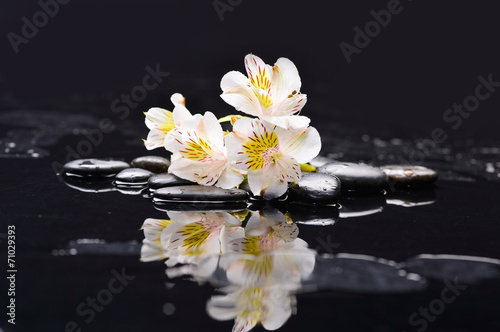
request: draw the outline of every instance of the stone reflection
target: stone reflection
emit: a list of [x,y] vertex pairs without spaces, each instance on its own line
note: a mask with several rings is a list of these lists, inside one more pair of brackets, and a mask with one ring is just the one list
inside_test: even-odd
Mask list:
[[218,286],[221,294],[212,296],[207,305],[208,314],[213,318],[219,320],[235,320],[233,331],[248,331],[258,324],[269,330],[274,330],[282,326],[294,312],[296,300],[294,294],[302,288],[302,282],[310,276],[315,267],[315,251],[308,248],[308,244],[298,237],[298,226],[287,216],[272,207],[260,211],[252,212],[245,210],[234,212],[210,212],[204,213],[168,212],[169,219],[147,219],[143,225],[145,238],[141,253],[141,261],[148,261],[166,259],[167,273],[170,277],[188,275],[200,282],[208,281]]

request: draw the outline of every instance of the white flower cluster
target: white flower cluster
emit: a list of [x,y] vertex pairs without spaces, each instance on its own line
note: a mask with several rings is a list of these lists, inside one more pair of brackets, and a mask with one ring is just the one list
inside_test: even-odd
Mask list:
[[[204,115],[198,114],[192,115],[185,106],[185,98],[177,92],[171,98],[174,105],[173,112],[158,108],[151,108],[146,114],[146,124],[150,130],[145,145],[148,150],[164,146],[172,154],[169,172],[183,178],[204,185],[215,185],[222,188],[232,188],[240,185],[246,175],[252,193],[268,199],[277,198],[285,193],[289,182],[297,182],[301,176],[300,164],[308,162],[318,154],[321,148],[321,142],[319,134],[315,128],[309,126],[309,117],[297,115],[306,103],[307,96],[300,93],[301,81],[295,65],[287,58],[279,58],[274,66],[267,65],[257,56],[250,54],[245,57],[246,76],[240,72],[230,71],[221,79],[222,99],[237,110],[254,117],[228,116],[218,120],[213,113],[207,111]],[[220,123],[230,120],[233,125],[232,133],[224,133]]]

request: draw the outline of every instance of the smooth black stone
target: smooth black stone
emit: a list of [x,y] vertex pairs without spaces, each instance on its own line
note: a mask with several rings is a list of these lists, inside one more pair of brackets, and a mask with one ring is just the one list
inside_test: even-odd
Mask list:
[[236,211],[246,209],[247,205],[245,201],[235,201],[218,203],[216,202],[204,202],[203,204],[190,202],[185,202],[167,201],[155,198],[153,199],[154,207],[158,210],[166,212],[172,211],[191,212],[207,212],[230,211]]
[[224,189],[213,186],[191,185],[187,185],[183,186],[167,187],[157,189],[153,194],[154,198],[167,201],[188,202],[223,202],[246,201],[248,198],[248,194],[246,191],[239,189]]
[[138,168],[129,168],[124,170],[117,174],[115,180],[116,184],[146,184],[150,178],[154,173],[144,169]]
[[336,176],[340,179],[342,186],[342,190],[379,190],[385,187],[387,183],[387,175],[378,168],[365,164],[360,164],[345,162],[334,162],[318,168],[318,173],[322,173]]
[[318,156],[314,158],[308,163],[312,166],[316,168],[318,168],[330,163],[337,162],[333,159],[328,157],[322,156]]
[[167,172],[170,165],[170,161],[164,157],[156,156],[142,156],[134,159],[131,163],[132,167],[140,168],[148,170],[154,173],[162,173]]
[[196,183],[188,180],[183,179],[173,174],[167,173],[163,173],[157,174],[149,178],[148,182],[148,186],[152,189],[156,189],[166,187],[178,186],[183,185],[197,185]]
[[[250,188],[248,181],[248,180],[249,179],[245,178],[242,183],[238,186],[238,188],[244,190],[250,194],[251,196],[253,195]],[[258,197],[260,197],[259,195]]]
[[298,200],[315,203],[319,203],[330,202],[340,195],[341,187],[341,182],[337,177],[327,174],[309,173],[302,176],[298,183],[291,185],[289,192],[293,199]]
[[437,172],[431,169],[422,166],[404,165],[388,165],[380,167],[382,171],[386,173],[390,181],[394,181],[399,184],[410,185],[427,185],[435,182],[438,176]]
[[92,159],[81,159],[68,162],[63,167],[64,171],[69,175],[90,176],[112,176],[120,172],[125,169],[130,168],[130,166],[128,163],[121,161],[108,160]]
[[454,281],[467,284],[473,284],[482,280],[491,279],[500,280],[500,260],[494,259],[474,257],[447,255],[422,255],[411,258],[406,261],[405,270],[422,275],[428,278],[437,280],[441,282],[447,279],[452,285]]

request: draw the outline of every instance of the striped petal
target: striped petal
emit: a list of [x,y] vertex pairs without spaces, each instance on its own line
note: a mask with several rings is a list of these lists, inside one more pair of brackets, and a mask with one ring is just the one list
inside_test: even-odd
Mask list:
[[158,129],[151,129],[148,135],[146,140],[144,140],[144,143],[147,150],[151,150],[155,149],[159,147],[163,147],[166,135],[167,134],[163,131]]
[[146,126],[151,130],[153,129],[157,129],[161,130],[166,133],[175,127],[174,124],[172,112],[161,108],[155,107],[150,109],[144,113],[146,117],[145,122]]
[[293,158],[299,163],[306,163],[308,162],[318,155],[321,149],[321,141],[319,133],[315,128],[311,127],[305,129],[293,130],[287,130],[278,127],[275,129],[280,141],[281,150],[284,154]]
[[271,89],[271,78],[272,70],[270,66],[264,63],[262,59],[252,54],[248,54],[245,58],[245,65],[246,69],[251,85],[257,89],[266,91],[266,92],[270,93]]

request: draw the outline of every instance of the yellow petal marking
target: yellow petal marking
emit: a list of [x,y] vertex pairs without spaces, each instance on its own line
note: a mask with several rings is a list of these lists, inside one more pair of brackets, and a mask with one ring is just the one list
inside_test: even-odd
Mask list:
[[268,132],[264,125],[258,124],[262,130],[255,130],[254,122],[252,122],[252,126],[254,129],[252,132],[252,136],[249,137],[249,140],[242,145],[244,152],[247,156],[249,160],[244,164],[247,164],[247,169],[256,170],[261,169],[272,163],[276,163],[276,158],[279,158],[279,147],[277,135],[273,132]]
[[181,235],[183,239],[181,247],[186,247],[186,253],[192,255],[198,255],[204,253],[201,247],[207,239],[219,226],[216,221],[207,220],[203,222],[197,222],[186,225],[179,231],[177,233]]
[[179,151],[182,155],[184,157],[192,160],[203,161],[209,158],[215,153],[210,146],[208,142],[201,138],[198,138],[198,140],[193,139],[190,134],[189,139],[184,144],[179,140],[177,140],[180,144],[187,145],[184,149]]
[[[257,66],[258,70],[258,72],[257,73],[253,72],[249,69],[249,76],[250,82],[255,88],[264,90],[269,93],[270,92],[271,84],[271,78],[269,73],[267,69],[259,66]],[[255,64],[257,65],[257,64],[254,59]]]
[[268,108],[272,106],[273,102],[271,97],[269,93],[265,91],[253,89],[255,90],[253,91],[259,102],[263,107],[267,109]]

